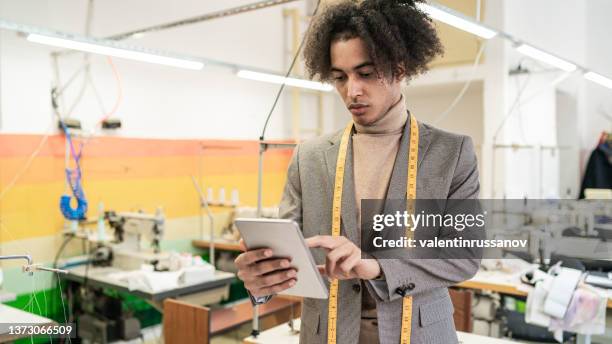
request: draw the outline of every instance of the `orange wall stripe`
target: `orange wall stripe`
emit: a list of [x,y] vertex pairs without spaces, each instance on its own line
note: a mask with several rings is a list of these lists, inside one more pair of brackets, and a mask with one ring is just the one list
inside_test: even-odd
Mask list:
[[[258,156],[254,155],[246,156],[206,156],[202,157],[184,156],[152,157],[110,157],[90,158],[85,156],[82,161],[82,167],[84,183],[88,181],[113,178],[120,179],[155,178],[185,176],[199,176],[200,172],[204,176],[223,174],[232,175],[250,173],[257,173],[258,163]],[[19,181],[19,184],[52,182],[65,179],[64,158],[42,157],[37,157]],[[18,158],[0,158],[0,184],[6,185],[11,181],[15,174],[20,171],[27,158],[22,157]],[[265,155],[264,166],[264,173],[286,172],[290,156],[275,154]]]
[[[98,202],[103,202],[106,210],[127,211],[141,210],[151,213],[159,206],[163,207],[165,215],[169,219],[199,215],[199,203],[197,194],[189,177],[183,177],[158,179],[112,180],[91,181],[84,186],[90,205],[87,217],[96,219]],[[0,204],[0,216],[2,223],[0,230],[0,242],[50,235],[54,234],[61,230],[64,222],[59,210],[59,198],[64,192],[63,182],[37,184],[17,185]],[[220,187],[225,188],[228,202],[233,188],[240,191],[240,206],[256,206],[257,175],[251,174],[229,176],[209,176],[203,179],[205,186],[214,188],[216,198]],[[264,206],[273,206],[279,203],[287,173],[269,173],[264,176],[264,189],[263,200]]]
[[[258,142],[253,141],[134,139],[130,138],[100,137],[89,141],[85,147],[82,163],[84,189],[90,205],[88,217],[96,219],[98,202],[103,202],[106,210],[131,211],[140,209],[153,213],[158,206],[162,206],[168,219],[196,216],[200,213],[199,202],[190,177],[195,176],[207,187],[212,187],[217,195],[220,188],[225,188],[228,200],[234,188],[240,191],[240,205],[255,206],[257,194]],[[62,229],[64,222],[59,210],[59,197],[67,191],[64,185],[64,168],[65,138],[57,135],[49,137],[39,155],[11,191],[6,194],[0,205],[0,242],[28,239],[57,234]],[[42,135],[6,135],[0,135],[0,191],[7,185],[22,168],[28,157],[40,142]],[[273,206],[279,204],[292,149],[272,150],[266,153],[264,167],[264,206]]]
[[[88,141],[84,149],[84,155],[91,157],[125,157],[148,156],[173,156],[177,155],[188,156],[210,155],[225,156],[258,154],[258,142],[253,140],[186,140],[104,137],[95,137]],[[43,135],[33,135],[1,134],[0,139],[0,157],[11,157],[28,156],[37,147]],[[41,152],[39,156],[51,156],[60,157],[64,155],[65,149],[65,138],[61,135],[51,135]],[[266,154],[290,154],[292,150],[275,150]],[[282,143],[291,141],[278,141]]]

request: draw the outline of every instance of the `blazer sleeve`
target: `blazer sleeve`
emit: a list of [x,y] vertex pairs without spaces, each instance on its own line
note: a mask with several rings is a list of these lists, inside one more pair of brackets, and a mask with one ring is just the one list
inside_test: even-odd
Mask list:
[[[435,288],[448,287],[472,278],[478,270],[480,263],[479,255],[470,256],[466,259],[450,259],[444,257],[444,250],[441,254],[437,259],[410,259],[409,255],[394,259],[381,259],[385,256],[377,257],[377,253],[372,254],[378,261],[384,274],[386,283],[377,284],[377,288],[368,287],[378,291],[372,294],[377,295],[379,301],[394,301],[403,297],[416,294]],[[447,199],[477,199],[479,192],[479,181],[476,157],[472,141],[469,137],[464,137],[461,142],[460,152]],[[440,238],[444,239],[445,233],[451,236],[455,229],[441,231]],[[386,288],[382,294],[380,289],[381,285]]]
[[295,149],[288,168],[287,178],[279,208],[279,217],[282,219],[287,219],[294,220],[302,228],[302,197],[299,164],[299,154],[300,146],[298,145]]

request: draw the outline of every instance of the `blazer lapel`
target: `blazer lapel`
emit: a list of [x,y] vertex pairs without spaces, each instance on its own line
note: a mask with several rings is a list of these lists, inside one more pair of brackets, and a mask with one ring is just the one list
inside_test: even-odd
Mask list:
[[[408,157],[409,151],[410,123],[407,123],[404,132],[400,141],[400,146],[395,161],[389,186],[387,193],[386,199],[392,199],[397,200],[406,198]],[[419,171],[423,160],[430,144],[430,129],[425,125],[419,122],[419,143],[418,160],[417,164]],[[385,213],[391,213],[391,209],[388,208],[388,205],[385,205]]]
[[327,190],[331,190],[332,193],[333,191],[335,176],[335,172],[337,159],[339,152],[339,142],[332,142],[331,146],[325,150],[324,154],[325,158],[325,162],[327,170]]
[[[407,165],[409,148],[410,130],[410,123],[406,123],[403,134],[400,140],[400,145],[395,160],[393,169],[386,196],[386,199],[404,199],[406,194],[407,170]],[[385,205],[385,213],[389,213],[388,205]]]
[[418,163],[417,165],[419,168],[418,172],[420,172],[420,167],[429,147],[431,140],[431,130],[428,125],[418,122],[419,130],[419,140]]

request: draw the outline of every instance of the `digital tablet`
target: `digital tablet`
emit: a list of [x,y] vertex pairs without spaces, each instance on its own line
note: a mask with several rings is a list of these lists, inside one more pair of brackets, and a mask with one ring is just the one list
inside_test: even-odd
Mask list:
[[262,248],[270,248],[273,252],[273,257],[292,257],[291,265],[297,269],[297,283],[292,287],[278,294],[311,298],[324,299],[328,298],[328,290],[317,268],[311,253],[304,239],[301,231],[297,223],[291,220],[271,219],[253,219],[242,218],[234,220],[237,227],[247,248],[250,250]]

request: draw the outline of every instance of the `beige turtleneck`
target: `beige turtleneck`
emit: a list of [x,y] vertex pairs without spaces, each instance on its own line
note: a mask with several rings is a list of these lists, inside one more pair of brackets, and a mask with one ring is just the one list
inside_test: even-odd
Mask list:
[[403,131],[408,118],[405,102],[403,97],[390,109],[386,115],[370,126],[363,126],[355,123],[356,134],[353,135],[353,169],[355,185],[355,197],[358,214],[358,226],[360,226],[361,199],[385,199]]
[[[356,203],[358,232],[361,233],[361,199],[384,199],[386,196],[400,142],[408,116],[405,101],[403,97],[390,109],[386,115],[370,126],[363,126],[355,123],[356,132],[353,136],[353,165],[355,197]],[[375,325],[377,316],[375,299],[362,284],[362,317],[359,343],[378,343],[378,326]]]

